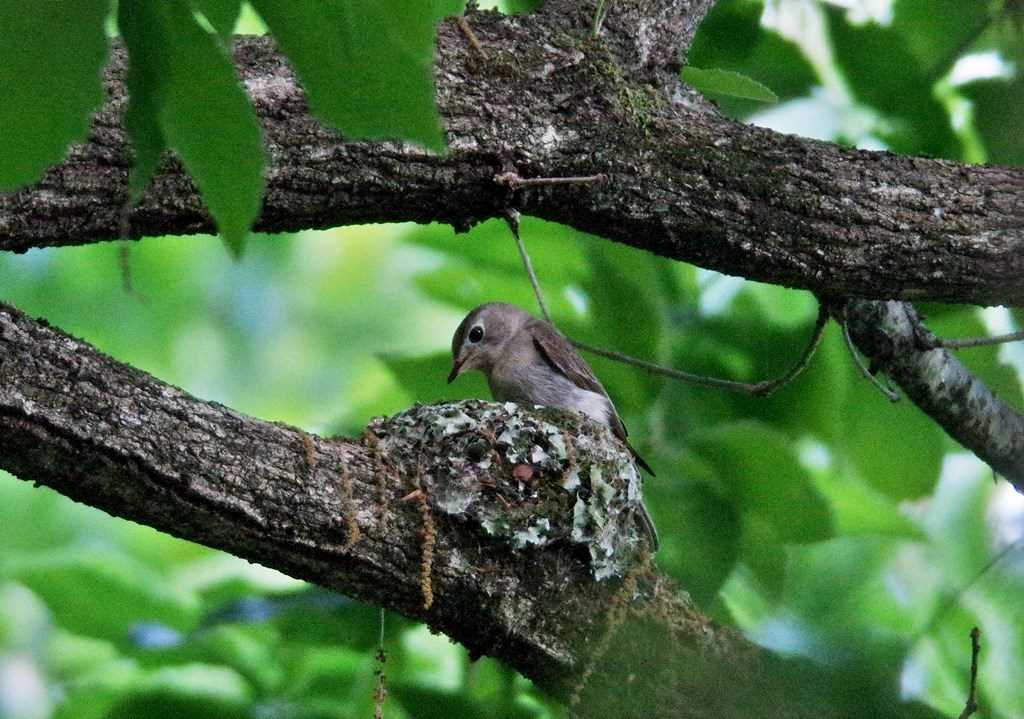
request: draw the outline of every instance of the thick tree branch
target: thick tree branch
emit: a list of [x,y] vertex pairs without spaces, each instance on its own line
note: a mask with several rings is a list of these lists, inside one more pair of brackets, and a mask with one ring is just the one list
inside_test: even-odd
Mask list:
[[860,349],[871,359],[874,366],[889,375],[923,411],[935,420],[949,434],[1012,483],[1018,492],[1024,493],[1024,416],[997,397],[948,350],[937,348],[934,336],[925,327],[913,307],[905,302],[853,300],[833,307],[838,316],[845,317],[852,337]]
[[[558,697],[580,696],[580,716],[747,717],[754,710],[767,717],[843,717],[843,708],[821,691],[829,685],[818,669],[778,660],[700,614],[670,583],[647,568],[637,548],[638,531],[628,523],[592,539],[572,498],[573,480],[596,490],[595,466],[621,467],[603,478],[622,491],[630,459],[603,428],[584,419],[558,415],[569,431],[514,407],[477,402],[418,409],[375,423],[361,440],[315,438],[293,428],[246,417],[219,405],[197,400],[9,307],[0,305],[0,465],[21,478],[51,487],[72,498],[187,539],[220,548],[423,621],[463,643],[472,653],[497,656]],[[525,448],[539,473],[532,480],[516,481],[512,468]],[[600,563],[612,556],[639,560],[615,565],[610,579],[594,580]]]
[[[235,62],[262,120],[271,163],[260,230],[278,232],[364,222],[439,221],[462,229],[515,208],[663,255],[736,275],[835,295],[1017,305],[1024,301],[1024,170],[975,166],[843,148],[730,122],[678,81],[678,57],[710,2],[615,1],[601,39],[587,35],[594,3],[549,2],[542,13],[508,18],[491,12],[473,12],[466,18],[488,54],[482,58],[452,20],[440,26],[436,89],[452,150],[442,158],[400,143],[347,142],[312,119],[294,75],[268,38],[238,38]],[[118,237],[129,163],[123,127],[125,55],[117,49],[107,75],[109,101],[96,117],[89,139],[35,186],[0,197],[0,249],[23,251],[33,247],[87,243]],[[130,220],[130,236],[207,232],[213,229],[192,184],[171,161]],[[605,174],[610,180],[600,185],[530,187],[513,191],[494,182],[494,175],[511,170],[526,178]]]

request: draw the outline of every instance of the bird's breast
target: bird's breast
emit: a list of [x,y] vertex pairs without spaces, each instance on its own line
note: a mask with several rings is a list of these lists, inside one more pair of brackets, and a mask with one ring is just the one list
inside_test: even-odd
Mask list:
[[580,388],[563,375],[542,364],[535,364],[528,366],[496,366],[488,376],[488,383],[495,400],[554,407],[580,412],[607,426],[611,426],[611,403],[604,395]]

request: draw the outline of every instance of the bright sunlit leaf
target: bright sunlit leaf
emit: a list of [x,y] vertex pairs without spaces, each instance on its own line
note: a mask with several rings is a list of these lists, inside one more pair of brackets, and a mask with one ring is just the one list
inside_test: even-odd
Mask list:
[[778,98],[770,88],[750,77],[734,71],[719,69],[705,69],[689,66],[682,71],[682,79],[701,92],[772,103],[778,102]]
[[233,31],[241,10],[241,0],[191,0],[192,6],[202,14],[222,39],[229,39]]

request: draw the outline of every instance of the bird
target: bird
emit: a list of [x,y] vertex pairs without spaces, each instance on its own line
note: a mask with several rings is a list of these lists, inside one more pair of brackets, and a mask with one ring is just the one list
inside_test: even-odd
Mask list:
[[[637,464],[653,476],[653,470],[629,443],[627,430],[607,392],[589,365],[569,340],[553,325],[512,304],[501,302],[488,302],[478,306],[468,313],[455,331],[452,341],[453,364],[448,379],[449,384],[465,371],[478,370],[485,375],[493,398],[497,401],[546,406],[579,412],[608,427],[630,452]],[[637,518],[654,551],[660,544],[658,534],[647,509],[641,502]]]

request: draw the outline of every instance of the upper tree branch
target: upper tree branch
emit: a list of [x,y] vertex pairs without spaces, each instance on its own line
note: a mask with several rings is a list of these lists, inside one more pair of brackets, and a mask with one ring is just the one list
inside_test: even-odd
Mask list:
[[[510,206],[666,256],[741,276],[842,296],[941,300],[982,304],[1024,304],[1024,171],[1012,168],[974,166],[849,149],[731,122],[678,82],[677,50],[684,49],[709,2],[616,0],[600,39],[588,35],[594,4],[550,1],[542,13],[508,18],[489,12],[472,12],[467,19],[488,54],[482,58],[452,21],[441,25],[438,42],[437,97],[452,150],[442,158],[400,143],[347,142],[312,119],[294,75],[268,38],[239,38],[236,43],[236,64],[261,118],[271,162],[263,214],[256,228],[272,232],[380,221],[440,221],[461,229],[502,213]],[[89,139],[34,187],[0,197],[0,249],[23,251],[31,247],[88,243],[118,236],[129,162],[123,127],[125,55],[117,49],[107,74],[109,101],[95,119]],[[207,232],[213,229],[192,184],[171,161],[130,219],[130,236]],[[603,185],[509,189],[492,181],[496,174],[512,169],[524,177],[606,174]]]
[[[845,713],[831,698],[800,686],[825,680],[818,670],[778,660],[701,615],[668,581],[640,565],[621,565],[624,577],[594,581],[595,562],[611,547],[630,551],[638,532],[627,527],[593,540],[563,539],[539,549],[530,544],[546,534],[538,518],[579,526],[559,477],[576,469],[585,482],[593,462],[630,461],[605,429],[578,418],[564,436],[560,429],[546,436],[575,444],[564,467],[551,444],[546,460],[529,451],[542,470],[533,482],[513,479],[516,445],[500,436],[551,430],[533,414],[486,403],[464,404],[449,418],[427,408],[376,423],[362,440],[315,438],[291,427],[260,421],[194,398],[6,306],[0,305],[0,467],[106,511],[249,559],[427,622],[477,653],[497,656],[560,698],[581,694],[581,716],[716,717],[767,717],[838,717]],[[525,518],[540,531],[510,538],[500,528]],[[426,607],[423,577],[429,578],[432,602]],[[424,555],[425,534],[433,539],[430,557]],[[613,484],[629,474],[603,475]]]

